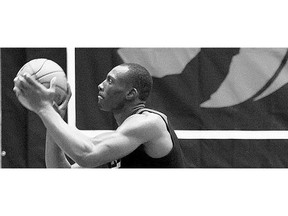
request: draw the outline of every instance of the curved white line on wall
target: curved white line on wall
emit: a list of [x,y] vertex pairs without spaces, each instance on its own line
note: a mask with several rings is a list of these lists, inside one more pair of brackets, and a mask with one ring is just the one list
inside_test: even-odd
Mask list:
[[200,52],[200,48],[122,48],[118,50],[118,54],[120,55],[124,62],[128,63],[137,63],[143,66],[150,72],[152,76],[159,78],[169,75],[178,74],[182,73],[183,70],[190,61]]
[[[216,92],[212,94],[209,100],[204,102],[199,106],[203,107],[207,107],[216,108],[232,106],[238,104],[247,100],[256,94],[271,78],[274,74],[278,68],[287,50],[283,48],[241,48],[239,54],[233,57],[230,67],[229,72],[227,76]],[[279,80],[275,85],[273,83],[273,88],[268,88],[258,99],[270,94],[274,91],[280,88],[286,81],[281,81]],[[285,67],[285,75],[287,72],[287,67]]]

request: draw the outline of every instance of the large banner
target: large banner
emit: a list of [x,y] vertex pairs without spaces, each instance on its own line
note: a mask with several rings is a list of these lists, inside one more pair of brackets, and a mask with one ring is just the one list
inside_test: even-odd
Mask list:
[[[154,85],[152,93],[147,105],[166,114],[176,130],[285,130],[288,126],[288,117],[286,100],[288,95],[288,87],[287,48],[281,48],[135,48],[100,48],[76,48],[76,121],[77,127],[83,130],[98,130],[115,129],[116,125],[112,115],[101,111],[97,108],[97,85],[102,82],[108,72],[115,66],[124,62],[138,63],[147,68],[153,77]],[[190,140],[181,140],[186,158],[191,167],[288,167],[288,148],[286,140],[198,140],[192,139]]]

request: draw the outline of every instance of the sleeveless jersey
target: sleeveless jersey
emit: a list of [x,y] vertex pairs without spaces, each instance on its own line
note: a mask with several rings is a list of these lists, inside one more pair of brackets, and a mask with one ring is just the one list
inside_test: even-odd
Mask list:
[[184,168],[185,166],[185,162],[183,153],[181,149],[179,141],[173,129],[169,123],[166,116],[164,114],[154,110],[145,108],[142,108],[138,110],[134,113],[140,114],[146,111],[157,114],[163,119],[166,125],[167,129],[170,134],[172,140],[173,146],[171,150],[166,156],[159,158],[153,158],[146,154],[144,150],[144,146],[142,145],[141,144],[138,148],[128,155],[122,158],[120,164],[121,162],[120,168]]

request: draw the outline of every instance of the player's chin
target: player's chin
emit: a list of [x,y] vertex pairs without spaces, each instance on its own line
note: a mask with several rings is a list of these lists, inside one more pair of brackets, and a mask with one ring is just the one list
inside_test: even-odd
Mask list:
[[105,109],[105,105],[102,103],[100,102],[102,101],[98,101],[98,106],[100,110],[105,111],[109,111],[106,107]]
[[103,107],[100,101],[98,99],[98,106],[100,110],[103,110]]

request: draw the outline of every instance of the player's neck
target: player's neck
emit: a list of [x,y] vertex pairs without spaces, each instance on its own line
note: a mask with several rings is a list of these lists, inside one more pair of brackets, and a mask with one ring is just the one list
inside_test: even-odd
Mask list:
[[119,127],[123,122],[124,122],[126,118],[127,118],[133,114],[134,114],[139,110],[145,107],[145,103],[141,102],[140,102],[131,105],[131,104],[127,106],[124,106],[122,110],[121,108],[121,111],[115,112],[113,112],[114,117]]

